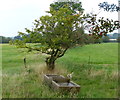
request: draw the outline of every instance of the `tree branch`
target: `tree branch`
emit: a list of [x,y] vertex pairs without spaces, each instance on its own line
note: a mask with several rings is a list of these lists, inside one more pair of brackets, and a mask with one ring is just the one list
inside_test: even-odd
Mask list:
[[68,48],[66,48],[60,55],[59,54],[57,58],[64,56],[64,55]]
[[58,48],[55,52],[54,56],[56,57],[57,54],[59,50]]

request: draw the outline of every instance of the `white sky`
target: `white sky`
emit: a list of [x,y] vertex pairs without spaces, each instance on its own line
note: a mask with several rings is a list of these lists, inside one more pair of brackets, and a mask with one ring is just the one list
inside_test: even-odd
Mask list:
[[[31,30],[34,20],[40,17],[41,16],[47,14],[44,12],[49,10],[49,5],[54,1],[52,0],[20,0],[0,0],[0,36],[4,36],[11,37],[18,35],[18,31],[25,32],[25,29],[23,28],[30,28]],[[103,11],[102,9],[101,13],[98,6],[98,4],[103,2],[106,1],[106,2],[118,4],[118,0],[81,0],[83,8],[85,9],[85,12],[90,12],[99,13],[99,16],[107,17],[111,19],[118,20],[118,13],[116,12],[111,12],[113,13]],[[116,30],[115,32],[117,32]]]

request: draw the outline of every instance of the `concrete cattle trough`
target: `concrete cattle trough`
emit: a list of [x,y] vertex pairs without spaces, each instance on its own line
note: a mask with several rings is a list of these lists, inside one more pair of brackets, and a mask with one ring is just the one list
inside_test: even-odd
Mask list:
[[65,77],[61,75],[44,75],[44,80],[45,84],[49,85],[49,86],[55,90],[62,91],[66,91],[75,92],[79,92],[80,88],[81,87],[77,84],[71,81],[70,80],[70,79]]

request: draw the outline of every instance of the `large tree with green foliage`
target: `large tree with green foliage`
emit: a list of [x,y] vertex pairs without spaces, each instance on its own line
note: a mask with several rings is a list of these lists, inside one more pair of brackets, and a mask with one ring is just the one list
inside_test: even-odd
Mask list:
[[[76,15],[71,14],[74,13],[66,7],[67,8],[61,8],[57,11],[51,8],[51,9],[49,12],[50,15],[48,15],[40,17],[40,19],[36,20],[35,19],[34,28],[31,30],[30,30],[26,28],[26,31],[28,34],[20,32],[18,33],[22,36],[23,40],[23,41],[18,40],[16,41],[18,46],[20,47],[27,48],[30,50],[28,51],[34,50],[41,51],[39,52],[45,53],[49,55],[46,59],[46,63],[49,69],[54,69],[55,65],[55,63],[56,59],[62,57],[65,53],[68,48],[75,46],[78,42],[81,34],[85,33],[84,32],[82,28],[79,23],[80,14]],[[36,46],[38,47],[31,46],[24,43],[30,42],[28,41],[30,41],[33,43],[41,43]]]
[[[19,34],[22,38],[22,40],[16,40],[16,45],[22,48],[28,48],[29,51],[35,50],[40,52],[45,53],[49,55],[50,56],[46,57],[46,63],[48,68],[50,69],[54,69],[55,67],[55,61],[59,58],[63,56],[68,49],[76,45],[76,44],[83,43],[79,41],[81,40],[84,33],[84,32],[83,25],[84,27],[84,28],[89,27],[90,29],[91,34],[96,38],[99,38],[114,30],[118,28],[119,26],[119,22],[115,22],[112,20],[105,20],[102,18],[98,20],[96,19],[96,15],[82,15],[82,13],[83,9],[78,7],[77,3],[64,3],[61,2],[57,3],[51,4],[50,11],[48,11],[49,15],[43,16],[36,20],[35,20],[34,24],[34,28],[31,30],[30,30],[26,28],[26,33],[19,32]],[[37,43],[37,46],[29,45],[31,44],[25,44],[29,42],[33,43]],[[81,14],[80,12],[81,10]]]

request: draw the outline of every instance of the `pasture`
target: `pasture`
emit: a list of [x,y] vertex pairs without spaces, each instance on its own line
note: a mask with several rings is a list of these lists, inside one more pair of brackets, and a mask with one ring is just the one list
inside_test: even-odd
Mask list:
[[[10,45],[6,44],[2,44],[2,94],[3,98],[74,98],[117,98],[118,96],[118,43],[105,43],[101,44],[94,44],[86,45],[82,47],[79,46],[69,49],[63,57],[58,59],[56,62],[56,68],[52,71],[48,71],[46,67],[45,66],[45,61],[44,63],[45,57],[46,55],[42,54],[38,52],[34,52],[30,53],[24,52],[23,53],[24,49],[20,49]],[[73,72],[73,76],[72,80],[81,86],[80,92],[76,94],[68,93],[62,93],[56,92],[51,89],[47,86],[43,84],[43,75],[47,73],[57,74],[61,74],[65,76],[69,73],[70,73]],[[24,67],[24,65],[23,60],[25,56],[27,60],[27,68]]]

